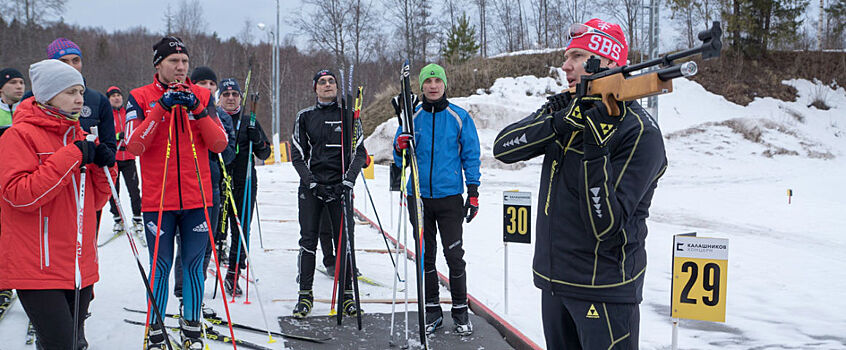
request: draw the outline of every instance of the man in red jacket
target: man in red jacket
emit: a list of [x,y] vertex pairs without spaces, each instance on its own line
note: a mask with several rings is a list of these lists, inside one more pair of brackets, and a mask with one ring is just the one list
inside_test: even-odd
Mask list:
[[[140,236],[143,230],[141,211],[141,202],[139,186],[139,182],[135,160],[136,156],[126,151],[126,135],[124,131],[126,120],[126,110],[123,105],[123,96],[121,90],[115,86],[110,86],[106,92],[108,98],[111,105],[114,119],[117,146],[116,159],[118,167],[118,179],[115,180],[116,184],[116,190],[120,192],[119,180],[122,173],[124,182],[129,192],[133,217],[133,223],[131,229],[133,234]],[[113,199],[110,199],[111,210],[115,223],[113,231],[117,234],[123,231],[123,223]]]
[[[174,254],[174,236],[178,226],[181,236],[180,249],[183,265],[183,308],[180,322],[183,349],[202,349],[200,317],[202,299],[204,290],[202,264],[206,247],[210,242],[206,208],[212,205],[212,190],[209,166],[208,151],[220,153],[227,145],[228,139],[219,119],[209,90],[193,84],[187,77],[189,66],[188,49],[179,38],[170,36],[163,38],[153,46],[153,64],[157,72],[152,83],[131,91],[128,99],[126,132],[130,135],[126,146],[128,151],[140,157],[142,182],[142,210],[151,260],[151,283],[159,310],[166,312],[169,273]],[[151,327],[147,350],[161,350],[165,348],[165,329]]]

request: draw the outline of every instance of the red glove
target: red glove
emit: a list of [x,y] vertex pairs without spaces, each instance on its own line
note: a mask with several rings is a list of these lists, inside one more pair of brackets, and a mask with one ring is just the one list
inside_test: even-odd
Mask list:
[[409,133],[402,133],[397,137],[396,142],[396,149],[399,153],[400,152],[408,147],[411,142],[413,142],[413,135]]

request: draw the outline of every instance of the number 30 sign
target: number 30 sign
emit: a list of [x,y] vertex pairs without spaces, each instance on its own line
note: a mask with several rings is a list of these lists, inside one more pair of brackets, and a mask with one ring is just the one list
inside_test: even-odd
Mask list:
[[675,318],[682,318],[716,322],[725,322],[727,278],[728,239],[697,237],[693,234],[674,235],[671,316]]

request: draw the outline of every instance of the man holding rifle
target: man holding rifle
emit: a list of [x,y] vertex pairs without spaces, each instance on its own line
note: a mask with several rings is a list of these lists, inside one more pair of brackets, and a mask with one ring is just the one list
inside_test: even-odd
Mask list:
[[[646,263],[645,239],[647,234],[645,221],[656,184],[667,165],[662,135],[655,121],[636,101],[616,102],[619,113],[612,113],[599,96],[564,93],[549,97],[549,102],[527,117],[506,127],[497,137],[493,151],[498,160],[508,163],[526,160],[543,155],[537,224],[538,231],[533,264],[534,283],[542,292],[542,316],[547,348],[554,349],[638,349],[639,313]],[[570,88],[576,88],[584,76],[626,65],[628,49],[623,32],[619,25],[592,18],[584,24],[576,24],[571,27],[563,66]],[[588,63],[597,64],[599,69],[586,69]]]

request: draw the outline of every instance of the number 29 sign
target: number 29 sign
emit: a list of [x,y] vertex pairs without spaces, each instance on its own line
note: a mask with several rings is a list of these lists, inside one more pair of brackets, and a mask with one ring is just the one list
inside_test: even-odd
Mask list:
[[673,262],[671,316],[675,318],[681,318],[717,322],[725,322],[727,278],[728,244],[728,239],[696,237],[695,233],[675,235],[673,243]]

